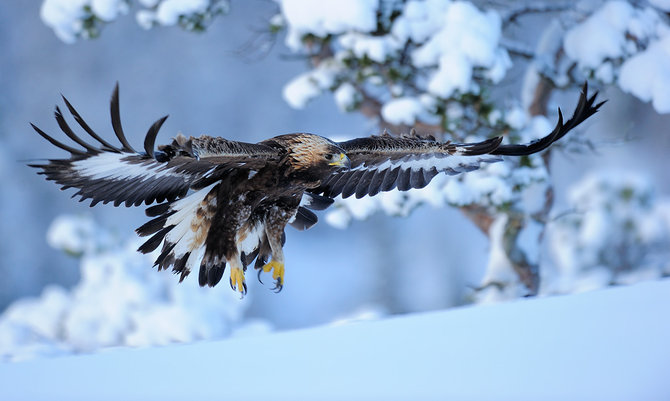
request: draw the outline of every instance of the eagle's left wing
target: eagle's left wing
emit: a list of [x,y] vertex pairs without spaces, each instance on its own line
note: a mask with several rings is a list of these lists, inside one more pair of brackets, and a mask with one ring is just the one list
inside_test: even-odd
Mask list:
[[351,168],[346,171],[337,172],[323,180],[322,184],[311,192],[333,198],[340,195],[344,198],[354,195],[358,198],[368,195],[373,196],[382,191],[388,191],[396,188],[403,191],[415,188],[424,188],[438,172],[452,175],[478,169],[483,162],[494,162],[501,161],[503,156],[516,156],[529,155],[543,150],[597,111],[604,102],[594,104],[597,93],[588,98],[585,84],[572,118],[564,123],[560,108],[558,123],[549,135],[528,144],[516,145],[501,145],[503,137],[496,137],[477,143],[456,144],[449,142],[439,142],[432,138],[422,138],[414,136],[397,138],[387,135],[355,139],[337,144],[345,151],[351,162]]

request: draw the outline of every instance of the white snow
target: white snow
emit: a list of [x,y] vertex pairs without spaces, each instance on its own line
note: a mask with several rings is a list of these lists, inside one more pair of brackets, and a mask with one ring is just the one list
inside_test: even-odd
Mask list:
[[568,293],[603,287],[618,282],[630,283],[645,280],[651,275],[660,276],[665,271],[670,253],[670,199],[657,198],[650,179],[639,173],[612,170],[593,172],[574,185],[570,192],[570,203],[574,212],[565,215],[549,226],[549,243],[554,255],[558,272],[555,280],[548,280],[544,293]]
[[304,35],[309,33],[322,37],[328,34],[336,34],[351,30],[361,32],[367,32],[374,31],[376,27],[376,13],[378,4],[378,0],[322,0],[318,1],[306,0],[276,0],[279,4],[289,30],[287,37],[287,46],[293,50],[298,50],[300,46],[300,38]]
[[339,207],[335,206],[328,211],[324,218],[325,222],[337,229],[344,229],[348,227],[352,220],[351,213],[347,209],[343,207]]
[[301,109],[305,107],[309,101],[321,94],[323,91],[328,89],[334,85],[337,74],[342,68],[339,63],[333,60],[329,60],[322,63],[316,68],[300,75],[296,77],[284,86],[283,92],[283,96],[286,102],[292,107],[297,109]]
[[[85,34],[82,20],[91,14],[105,22],[109,22],[115,19],[120,15],[126,14],[129,8],[127,2],[123,0],[44,0],[40,10],[40,14],[43,21],[47,26],[51,27],[59,38],[66,43],[73,43],[80,36]],[[85,9],[85,7],[90,7],[90,14]]]
[[435,95],[446,99],[456,91],[463,93],[468,92],[471,82],[473,65],[469,62],[470,61],[459,52],[445,54],[440,57],[438,67],[428,82],[428,91]]
[[341,47],[352,52],[355,57],[360,58],[366,56],[371,60],[380,63],[384,63],[390,57],[391,53],[400,50],[402,43],[392,37],[387,35],[383,36],[372,36],[363,34],[356,32],[348,32],[338,37],[338,42]]
[[596,70],[595,75],[597,79],[606,84],[610,84],[614,82],[615,75],[614,70],[612,63],[608,62],[603,62]]
[[662,113],[670,113],[670,35],[651,44],[648,48],[625,61],[621,68],[618,82],[621,89],[635,96],[644,101],[651,101],[652,105],[657,112]]
[[310,100],[321,94],[322,90],[314,79],[311,73],[307,72],[296,77],[286,84],[283,90],[283,97],[290,106],[297,109],[301,109],[305,107]]
[[209,0],[164,0],[160,2],[156,11],[156,20],[163,25],[174,25],[179,21],[179,17],[185,15],[196,13],[204,13],[206,10],[210,2]]
[[404,41],[411,40],[416,43],[422,43],[428,40],[433,34],[441,29],[443,25],[443,17],[450,6],[452,2],[448,0],[435,0],[421,1],[411,0],[405,4],[402,15],[395,20],[392,29],[392,34],[396,37]]
[[428,83],[428,92],[443,97],[448,97],[455,91],[466,92],[471,89],[472,70],[476,67],[490,68],[489,78],[496,82],[500,80],[511,65],[508,53],[499,46],[501,31],[501,21],[499,15],[493,11],[481,12],[469,2],[434,1],[425,3],[409,2],[405,7],[405,13],[394,24],[394,34],[404,40],[410,38],[421,43],[420,39],[426,40],[411,56],[416,67],[437,67]]
[[[19,300],[11,305],[0,317],[0,360],[20,360],[42,356],[86,352],[114,346],[148,346],[226,337],[245,324],[241,320],[249,301],[248,297],[242,300],[232,291],[224,287],[216,289],[198,287],[193,278],[187,279],[188,284],[180,285],[176,277],[168,272],[158,272],[150,267],[157,254],[143,255],[135,251],[141,240],[134,239],[127,243],[123,243],[84,217],[60,217],[49,231],[50,244],[80,255],[81,281],[70,290],[54,287],[47,287],[39,298]],[[258,330],[267,331],[268,326],[255,324]]]
[[564,45],[566,53],[570,58],[577,60],[580,66],[584,67],[597,68],[605,59],[624,56],[626,49],[626,40],[625,36],[626,30],[634,15],[634,7],[628,3],[623,1],[610,1],[584,21],[571,29],[565,34]]
[[500,17],[494,12],[482,13],[470,2],[452,2],[443,15],[437,15],[441,20],[440,29],[434,33],[430,37],[413,55],[414,65],[421,66],[435,65],[446,52],[454,51],[463,55],[474,65],[484,66],[491,65],[495,56],[494,50],[496,49],[500,36],[501,24]]
[[[385,319],[327,326],[289,332],[186,345],[144,349],[114,349],[100,354],[0,364],[0,398],[31,400],[54,399],[82,400],[175,399],[421,399],[548,400],[663,399],[670,391],[667,372],[670,367],[670,320],[665,318],[663,306],[670,304],[670,281],[665,280],[574,295],[527,300],[481,307],[471,307]],[[18,385],[35,382],[37,377],[40,385]]]
[[81,254],[85,252],[93,251],[95,246],[95,241],[90,240],[100,233],[96,233],[96,226],[92,219],[86,216],[58,216],[52,223],[47,232],[47,241],[50,246],[57,249],[62,249],[71,254]]
[[85,15],[84,6],[88,4],[91,0],[44,0],[41,7],[40,12],[41,17],[44,23],[53,29],[58,38],[67,43],[73,43],[83,27],[80,19]]
[[[658,113],[670,113],[670,28],[665,20],[660,17],[657,11],[649,7],[642,8],[623,1],[608,1],[585,20],[573,27],[565,34],[564,47],[566,55],[580,67],[594,72],[596,78],[607,84],[615,82],[625,91],[644,101],[650,101]],[[668,4],[662,1],[653,5],[662,8]]]
[[505,113],[504,121],[511,127],[518,130],[523,128],[528,122],[528,117],[526,111],[520,107],[514,107]]
[[90,4],[92,11],[96,16],[104,21],[108,22],[114,20],[120,15],[126,14],[128,11],[128,3],[124,0],[91,0]]
[[[124,0],[44,0],[41,9],[41,17],[45,24],[53,29],[57,36],[66,43],[73,43],[78,37],[88,37],[89,33],[85,30],[84,21],[94,17],[105,23],[113,22],[120,16],[128,13],[130,1]],[[214,7],[225,8],[227,3],[214,0],[139,0],[140,6],[145,7],[137,10],[136,19],[141,27],[148,29],[155,25],[174,25],[179,22],[179,18],[205,14]]]
[[152,28],[156,22],[156,16],[155,11],[145,10],[138,10],[136,14],[136,20],[139,26],[147,30]]
[[360,95],[352,84],[345,82],[338,87],[334,92],[334,98],[337,105],[340,110],[344,112],[350,111],[355,107],[356,103],[360,101]]
[[383,119],[392,124],[400,124],[413,125],[420,115],[426,113],[422,103],[418,98],[412,97],[402,97],[390,100],[383,105],[381,112]]
[[513,299],[523,295],[522,289],[520,285],[514,285],[519,283],[518,275],[514,271],[504,249],[504,234],[508,217],[506,214],[498,214],[489,229],[490,244],[489,257],[486,268],[486,272],[481,282],[481,286],[484,288],[476,293],[476,301],[483,304],[499,302],[506,299]]

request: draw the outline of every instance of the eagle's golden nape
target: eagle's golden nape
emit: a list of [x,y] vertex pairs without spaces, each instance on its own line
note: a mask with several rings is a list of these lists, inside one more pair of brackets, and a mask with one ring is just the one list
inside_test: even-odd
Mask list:
[[67,99],[63,98],[66,107],[80,128],[93,139],[95,146],[76,135],[57,106],[55,116],[58,126],[79,148],[62,143],[31,124],[35,131],[53,145],[70,153],[68,159],[52,159],[43,164],[31,164],[50,180],[55,181],[62,189],[75,188],[80,201],[91,199],[91,207],[100,202],[129,206],[150,205],[145,212],[151,219],[136,230],[139,236],[149,237],[138,250],[144,253],[157,252],[155,264],[160,271],[171,268],[181,281],[197,268],[200,286],[215,286],[221,281],[228,266],[230,287],[244,295],[248,291],[244,273],[252,263],[259,276],[271,273],[275,290],[280,291],[285,284],[284,229],[288,224],[301,231],[317,223],[316,211],[326,209],[338,195],[344,198],[354,195],[358,198],[396,189],[402,191],[426,186],[436,174],[458,174],[478,169],[482,163],[498,162],[505,156],[524,156],[542,151],[596,112],[604,102],[595,104],[596,94],[589,96],[586,83],[572,117],[564,123],[562,112],[553,131],[539,140],[519,145],[501,145],[502,137],[495,137],[482,142],[459,144],[411,135],[407,137],[375,136],[336,143],[321,136],[303,133],[282,135],[254,144],[207,136],[194,137],[176,136],[170,144],[154,147],[158,132],[167,116],[153,123],[145,136],[143,153],[133,150],[121,126],[118,85],[114,89],[110,104],[112,127],[119,145],[108,142],[92,130]]

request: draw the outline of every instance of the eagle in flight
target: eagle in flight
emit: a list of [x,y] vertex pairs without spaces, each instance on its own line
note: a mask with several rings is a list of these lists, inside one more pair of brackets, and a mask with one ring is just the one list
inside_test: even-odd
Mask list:
[[440,142],[431,137],[394,137],[387,134],[338,142],[314,134],[300,133],[282,135],[253,144],[204,135],[197,137],[176,136],[171,143],[154,148],[156,136],[167,116],[160,118],[147,131],[142,152],[135,150],[127,140],[120,124],[118,83],[111,97],[111,123],[119,144],[111,143],[93,131],[65,97],[63,101],[76,122],[95,142],[86,142],[71,129],[57,105],[55,115],[58,126],[79,148],[60,142],[32,124],[35,131],[52,144],[70,153],[70,158],[49,160],[44,164],[30,164],[63,189],[76,188],[80,201],[91,198],[91,206],[101,202],[129,206],[152,205],[145,210],[151,219],[135,231],[149,239],[137,249],[145,254],[162,247],[155,264],[159,270],[171,268],[182,280],[196,267],[200,286],[215,286],[222,278],[228,264],[232,289],[246,294],[245,271],[252,262],[258,273],[271,272],[278,292],[284,285],[285,260],[282,248],[285,240],[284,229],[288,223],[299,230],[307,229],[318,221],[314,211],[326,209],[337,196],[361,198],[396,189],[403,191],[426,186],[440,172],[453,175],[478,169],[481,164],[501,161],[503,156],[524,156],[542,151],[596,112],[603,102],[594,105],[597,93],[588,97],[586,83],[572,117],[564,122],[560,109],[556,126],[547,136],[527,144],[503,145],[501,136],[475,143]]

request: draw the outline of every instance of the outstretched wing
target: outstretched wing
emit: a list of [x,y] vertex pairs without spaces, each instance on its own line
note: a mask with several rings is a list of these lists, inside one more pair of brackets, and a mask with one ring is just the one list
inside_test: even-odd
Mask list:
[[35,131],[55,146],[70,152],[70,158],[48,160],[47,164],[33,164],[29,166],[41,169],[41,174],[61,185],[62,189],[73,188],[79,189],[73,196],[79,196],[81,201],[91,198],[91,206],[101,202],[105,203],[112,202],[117,206],[123,203],[127,206],[174,200],[184,196],[190,188],[198,189],[211,184],[232,168],[255,170],[278,157],[275,150],[264,145],[243,143],[205,136],[188,138],[178,135],[170,145],[161,146],[154,150],[156,136],[167,116],[158,120],[149,128],[144,141],[144,152],[136,152],[128,142],[122,128],[120,118],[118,88],[118,83],[112,95],[110,111],[113,129],[120,145],[112,145],[93,131],[66,98],[62,97],[70,112],[81,128],[97,142],[94,147],[75,134],[66,121],[58,106],[55,111],[55,118],[62,131],[73,141],[84,149],[72,147],[58,141],[35,126],[31,124]]
[[350,170],[335,173],[323,181],[322,185],[312,191],[317,194],[333,197],[340,195],[344,198],[354,195],[358,198],[368,195],[373,196],[382,191],[387,191],[397,188],[402,191],[425,187],[436,174],[443,173],[451,175],[478,169],[482,162],[496,162],[502,160],[502,155],[516,156],[529,155],[543,150],[597,111],[604,102],[594,105],[597,94],[587,97],[587,85],[585,84],[572,118],[564,123],[560,108],[559,119],[554,129],[549,135],[528,144],[516,145],[501,145],[502,137],[495,137],[482,142],[465,144],[441,143],[432,138],[408,137],[398,138],[387,135],[356,139],[337,144],[347,153],[351,163]]

